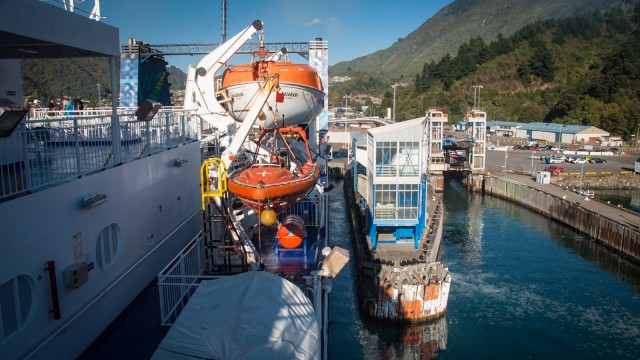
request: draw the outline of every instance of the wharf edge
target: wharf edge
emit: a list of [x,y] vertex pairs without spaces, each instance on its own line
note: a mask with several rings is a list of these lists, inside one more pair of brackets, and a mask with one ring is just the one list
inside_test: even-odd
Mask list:
[[485,194],[497,196],[512,201],[565,224],[590,237],[636,262],[640,262],[640,214],[606,204],[594,199],[589,199],[554,185],[543,185],[535,183],[527,176],[520,176],[510,175],[511,178],[492,176],[485,176],[483,189]]

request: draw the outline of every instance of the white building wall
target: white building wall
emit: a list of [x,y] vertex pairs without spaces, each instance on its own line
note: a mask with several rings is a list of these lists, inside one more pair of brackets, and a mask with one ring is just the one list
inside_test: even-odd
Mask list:
[[555,141],[556,133],[552,132],[537,131],[533,131],[532,134],[532,139],[539,140],[543,140],[553,142]]

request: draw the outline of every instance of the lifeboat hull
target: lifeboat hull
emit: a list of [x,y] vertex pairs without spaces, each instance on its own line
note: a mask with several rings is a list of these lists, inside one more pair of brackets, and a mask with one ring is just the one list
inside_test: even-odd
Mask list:
[[223,104],[235,120],[242,122],[255,100],[255,96],[267,75],[279,73],[279,92],[271,94],[262,110],[265,115],[261,118],[263,127],[274,127],[274,114],[277,108],[277,126],[287,126],[311,122],[322,110],[324,105],[324,94],[321,81],[316,71],[308,65],[293,64],[289,62],[261,62],[252,64],[234,66],[225,71],[222,81],[222,88],[226,89],[228,97],[233,100]]
[[245,204],[260,214],[267,205],[278,214],[286,210],[306,197],[306,196],[316,184],[320,174],[319,164],[306,163],[300,170],[300,175],[294,175],[289,170],[278,165],[266,164],[256,164],[236,174],[232,174],[228,180],[228,189],[234,194]]

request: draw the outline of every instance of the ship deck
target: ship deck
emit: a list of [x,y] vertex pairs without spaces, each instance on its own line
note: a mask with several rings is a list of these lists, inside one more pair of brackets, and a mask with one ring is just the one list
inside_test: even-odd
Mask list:
[[[325,235],[323,229],[309,224],[314,222],[315,214],[315,206],[312,211],[307,205],[305,219],[307,236],[305,241],[301,245],[294,249],[287,249],[281,246],[277,247],[276,235],[278,231],[277,225],[267,226],[261,226],[259,231],[254,234],[252,241],[258,253],[258,257],[265,267],[265,271],[288,276],[304,275],[303,276],[311,275],[311,271],[316,270],[318,261],[321,259],[321,251],[325,244]],[[281,214],[281,221],[283,217]]]

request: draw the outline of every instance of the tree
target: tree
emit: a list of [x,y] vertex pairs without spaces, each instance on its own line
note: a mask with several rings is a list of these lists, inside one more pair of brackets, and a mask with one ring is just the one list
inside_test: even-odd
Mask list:
[[544,81],[549,82],[553,81],[555,73],[555,61],[552,53],[544,40],[538,37],[531,40],[530,42],[533,52],[529,60],[528,66],[530,73],[538,77]]
[[561,28],[558,27],[554,32],[552,40],[552,43],[556,45],[560,46],[564,45],[566,40],[565,37],[564,33]]

